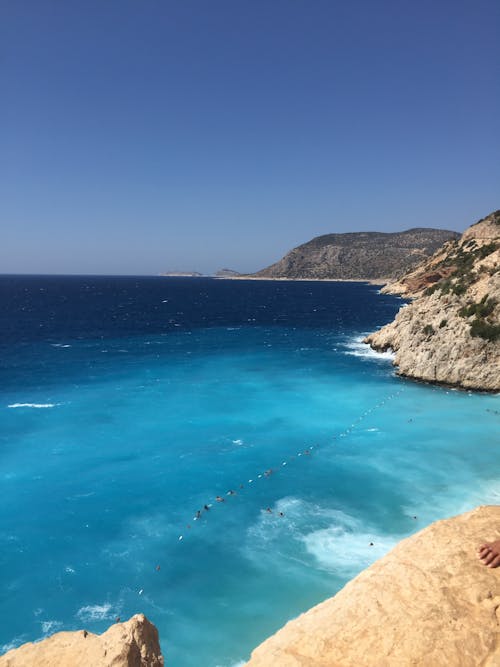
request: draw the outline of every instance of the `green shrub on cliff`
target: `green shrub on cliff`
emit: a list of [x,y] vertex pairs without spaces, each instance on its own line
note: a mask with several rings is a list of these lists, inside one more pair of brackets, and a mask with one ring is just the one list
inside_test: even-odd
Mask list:
[[435,283],[424,290],[424,295],[426,296],[430,296],[438,289],[440,289],[440,283]]
[[498,303],[496,299],[490,297],[486,293],[479,303],[470,303],[460,308],[458,312],[459,316],[466,318],[474,316],[474,320],[471,323],[470,333],[474,337],[480,337],[489,341],[497,341],[500,337],[500,325],[488,321],[487,319],[494,311]]
[[484,320],[475,318],[471,324],[471,335],[474,337],[480,337],[484,339],[492,342],[496,341],[500,339],[500,325],[491,324]]
[[494,309],[497,304],[496,300],[492,298],[488,298],[488,295],[485,295],[482,300],[478,303],[472,303],[462,307],[459,311],[459,315],[462,317],[469,317],[473,315],[480,319],[488,317],[492,313]]
[[463,282],[457,282],[456,284],[452,285],[451,290],[452,293],[458,296],[464,295],[467,290],[467,284]]
[[483,259],[490,254],[495,251],[499,247],[497,243],[493,242],[490,243],[479,248],[478,249],[475,253],[478,259]]

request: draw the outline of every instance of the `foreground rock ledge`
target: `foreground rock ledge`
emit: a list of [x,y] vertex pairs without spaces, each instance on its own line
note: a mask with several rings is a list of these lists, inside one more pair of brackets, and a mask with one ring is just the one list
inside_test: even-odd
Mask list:
[[142,614],[136,614],[125,623],[116,623],[100,636],[82,631],[57,633],[38,643],[27,643],[17,649],[13,649],[0,658],[0,667],[162,667],[164,663],[159,644],[158,633],[154,625]]
[[253,652],[247,667],[410,667],[491,667],[500,665],[500,569],[488,569],[475,556],[479,543],[500,539],[500,506],[486,506],[451,519],[437,522],[413,536],[400,542],[389,554],[369,567],[348,584],[335,596],[292,621]]

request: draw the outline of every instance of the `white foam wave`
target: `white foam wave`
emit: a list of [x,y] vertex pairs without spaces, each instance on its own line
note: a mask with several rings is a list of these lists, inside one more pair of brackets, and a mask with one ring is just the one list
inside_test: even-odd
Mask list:
[[7,406],[9,408],[28,408],[45,409],[55,407],[60,404],[52,403],[47,403],[43,404],[35,403],[14,403]]
[[89,605],[81,607],[76,614],[78,619],[84,622],[111,619],[117,616],[112,610],[112,606],[109,602],[101,605]]
[[312,555],[320,566],[330,571],[352,575],[369,565],[386,554],[397,543],[398,539],[379,534],[374,531],[362,530],[360,525],[356,531],[344,525],[335,525],[328,528],[314,531],[302,538],[308,553]]
[[252,540],[258,539],[266,541],[274,538],[276,531],[268,532],[269,523],[276,523],[277,516],[286,521],[279,521],[279,525],[286,526],[285,530],[289,534],[301,539],[311,524],[320,522],[324,523],[339,522],[349,525],[350,517],[339,510],[324,507],[293,496],[288,496],[278,500],[271,508],[270,514],[263,508],[258,521],[248,529],[248,533]]
[[63,627],[63,623],[61,621],[53,620],[49,620],[47,621],[42,621],[41,624],[43,634],[46,636],[53,633]]
[[55,344],[50,344],[54,347],[63,348],[69,348],[72,346],[69,344],[64,344],[59,343]]
[[344,354],[364,358],[375,360],[389,361],[393,361],[395,357],[394,351],[390,350],[383,352],[378,352],[374,350],[367,344],[363,343],[364,336],[358,336],[344,343],[344,347],[348,349],[344,350]]
[[286,497],[281,499],[267,511],[263,508],[257,522],[250,526],[247,532],[245,555],[257,563],[262,563],[262,552],[266,553],[265,564],[269,567],[269,554],[280,561],[280,568],[301,564],[310,568],[312,565],[345,578],[353,576],[389,551],[403,536],[382,534],[363,521],[342,511],[306,501],[296,497]]
[[0,645],[0,654],[3,658],[5,653],[13,649],[17,648],[28,640],[25,634],[14,638],[8,643]]

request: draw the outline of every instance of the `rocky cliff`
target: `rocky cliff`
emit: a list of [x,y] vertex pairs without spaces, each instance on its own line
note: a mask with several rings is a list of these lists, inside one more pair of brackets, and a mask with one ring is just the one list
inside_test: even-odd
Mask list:
[[326,235],[317,237],[294,249],[278,262],[256,273],[252,277],[265,278],[311,279],[368,280],[380,280],[384,282],[389,279],[398,277],[421,262],[433,253],[446,241],[458,238],[459,234],[455,232],[426,228],[416,228],[401,232],[394,233],[364,232]]
[[372,565],[350,582],[335,596],[292,621],[253,652],[248,667],[426,667],[491,667],[500,665],[500,571],[486,567],[477,560],[476,551],[479,544],[500,538],[500,506],[480,507],[452,519],[437,522],[413,536],[401,542],[386,556]]
[[386,286],[383,291],[403,294],[416,299],[401,309],[393,322],[367,337],[365,341],[377,350],[392,349],[396,353],[394,362],[399,374],[421,380],[447,384],[465,388],[492,391],[500,391],[500,211],[497,211],[466,230],[459,240],[448,242],[429,259],[399,280]]
[[27,643],[17,649],[13,649],[0,658],[0,667],[162,667],[164,663],[159,644],[158,633],[154,625],[142,614],[137,614],[124,623],[116,623],[101,635],[95,635],[84,630],[75,632],[59,632],[38,643]]

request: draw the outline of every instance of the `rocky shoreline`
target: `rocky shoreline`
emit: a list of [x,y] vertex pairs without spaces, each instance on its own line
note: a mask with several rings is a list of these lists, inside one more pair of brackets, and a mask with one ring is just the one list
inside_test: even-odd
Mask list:
[[[254,651],[247,667],[333,667],[389,667],[403,665],[475,667],[500,664],[498,620],[500,581],[497,571],[485,568],[474,555],[479,543],[500,538],[500,506],[482,507],[457,517],[435,523],[397,545],[389,554],[369,567],[334,596],[289,623]],[[394,350],[397,374],[419,381],[441,384],[467,390],[500,392],[500,210],[467,229],[458,240],[449,241],[431,257],[397,281],[387,284],[383,290],[412,300],[401,308],[394,321],[366,337],[365,342],[378,351]],[[92,665],[96,667],[160,667],[163,663],[156,628],[140,613],[124,623],[117,623],[100,636],[84,631],[58,633],[38,643],[29,643],[0,656],[0,667],[56,667]],[[220,279],[239,280],[291,280],[287,278],[226,275]],[[380,280],[353,279],[347,281],[380,284]],[[297,277],[293,280],[319,280]]]
[[500,538],[500,506],[486,506],[447,520],[439,521],[401,542],[390,552],[358,575],[334,596],[293,620],[254,650],[246,667],[356,667],[398,667],[412,665],[422,667],[471,667],[500,664],[498,609],[500,597],[500,580],[497,570],[489,569],[479,562],[476,553],[479,544]]
[[164,661],[160,648],[157,628],[142,614],[136,614],[125,622],[117,622],[101,635],[97,635],[84,630],[57,633],[39,642],[29,642],[0,656],[0,667],[163,667]]
[[[404,665],[419,667],[471,667],[500,664],[498,617],[500,582],[498,571],[484,566],[477,558],[477,548],[481,543],[500,539],[500,506],[483,506],[461,515],[437,522],[398,543],[388,554],[363,571],[335,595],[292,620],[253,651],[247,667],[396,667]],[[161,667],[164,663],[155,626],[141,613],[126,622],[113,624],[102,636],[83,631],[57,633],[38,643],[29,643],[0,656],[0,667],[154,667]]]
[[382,291],[411,298],[412,302],[402,307],[393,322],[366,337],[364,341],[377,351],[392,350],[395,354],[394,364],[399,375],[421,381],[447,385],[463,389],[492,392],[500,392],[500,212],[497,211],[466,230],[460,239],[446,244],[428,260],[398,281],[386,285]]

